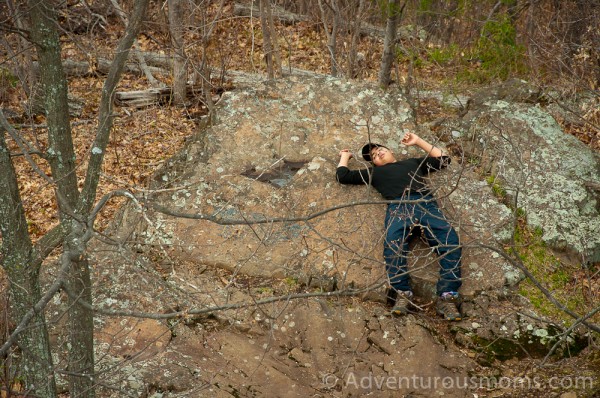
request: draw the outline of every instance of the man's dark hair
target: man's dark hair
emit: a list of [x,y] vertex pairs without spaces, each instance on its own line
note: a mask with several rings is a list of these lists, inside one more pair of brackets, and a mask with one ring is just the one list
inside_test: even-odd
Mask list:
[[385,146],[380,144],[373,143],[369,143],[365,145],[364,145],[361,152],[362,152],[362,156],[365,161],[372,162],[371,153],[372,149],[382,147],[388,149],[390,149]]

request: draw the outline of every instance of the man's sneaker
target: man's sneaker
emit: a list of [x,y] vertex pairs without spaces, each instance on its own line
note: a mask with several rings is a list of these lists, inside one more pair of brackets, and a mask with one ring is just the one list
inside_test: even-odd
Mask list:
[[398,291],[397,294],[396,300],[391,311],[392,315],[400,316],[408,314],[408,308],[411,302],[413,295],[412,291]]
[[452,321],[458,321],[462,319],[462,317],[459,311],[457,306],[458,302],[458,293],[454,292],[446,292],[441,295],[437,300],[436,305],[436,312],[447,320]]

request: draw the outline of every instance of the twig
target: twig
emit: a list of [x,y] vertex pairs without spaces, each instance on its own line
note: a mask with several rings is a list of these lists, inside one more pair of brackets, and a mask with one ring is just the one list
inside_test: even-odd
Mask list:
[[581,317],[566,307],[555,298],[535,277],[523,264],[507,254],[504,250],[485,244],[479,246],[485,248],[497,253],[510,263],[514,267],[522,271],[526,276],[544,295],[547,299],[559,309],[574,318],[593,331],[600,333],[600,326],[585,321],[586,317]]
[[553,346],[541,362],[540,366],[543,366],[558,347],[561,344],[568,338],[570,333],[580,324],[591,317],[600,312],[600,305],[598,307],[579,318],[573,323],[573,325],[563,332],[561,337]]
[[[199,315],[208,314],[220,311],[235,310],[278,302],[287,302],[292,300],[321,297],[347,297],[356,296],[384,285],[382,282],[377,284],[368,286],[360,289],[349,289],[326,292],[301,293],[282,296],[276,296],[257,301],[253,299],[251,303],[240,303],[219,305],[203,308],[185,310],[159,314],[137,311],[127,311],[104,309],[95,307],[81,299],[67,287],[64,288],[68,295],[75,300],[80,305],[87,309],[99,314],[109,316],[124,316],[136,318],[144,318],[148,319],[161,320],[178,318],[190,315]],[[4,352],[0,350],[0,356]]]

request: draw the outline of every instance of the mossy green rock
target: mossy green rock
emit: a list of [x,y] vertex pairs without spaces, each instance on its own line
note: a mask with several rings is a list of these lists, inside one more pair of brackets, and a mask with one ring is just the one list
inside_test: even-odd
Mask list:
[[500,181],[509,201],[513,203],[517,199],[517,206],[525,210],[529,225],[542,230],[542,240],[554,248],[571,251],[592,262],[600,260],[600,215],[598,209],[598,193],[589,187],[600,183],[600,163],[599,156],[574,137],[565,133],[551,115],[539,106],[521,103],[509,103],[498,99],[484,103],[467,115],[471,155],[479,157],[483,168]]

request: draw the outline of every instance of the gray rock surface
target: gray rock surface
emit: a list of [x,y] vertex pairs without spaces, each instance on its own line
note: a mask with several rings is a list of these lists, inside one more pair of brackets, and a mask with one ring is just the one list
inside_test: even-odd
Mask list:
[[553,118],[537,105],[510,103],[500,100],[491,100],[472,110],[465,118],[468,129],[465,133],[471,141],[469,154],[477,156],[507,193],[510,201],[526,211],[528,223],[543,230],[543,240],[553,247],[576,253],[585,262],[595,262],[600,260],[600,220],[598,192],[589,187],[600,183],[600,167],[599,156],[574,137],[565,134]]

